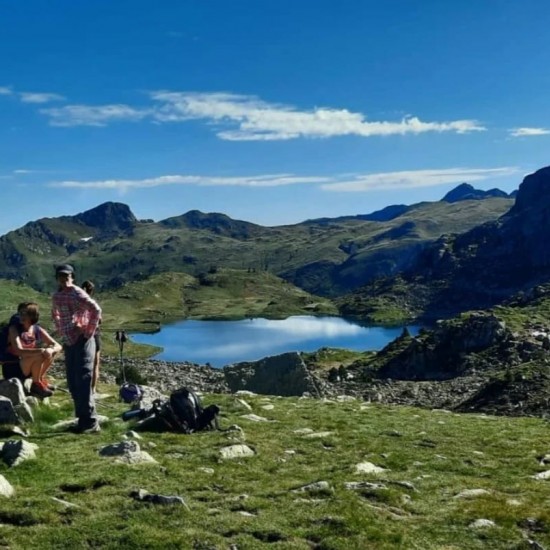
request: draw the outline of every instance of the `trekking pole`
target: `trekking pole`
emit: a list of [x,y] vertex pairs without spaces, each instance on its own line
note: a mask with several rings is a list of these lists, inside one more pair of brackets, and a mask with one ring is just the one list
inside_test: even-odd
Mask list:
[[127,340],[126,334],[124,330],[116,330],[115,338],[119,345],[119,359],[121,371],[123,379],[123,383],[126,383],[126,379],[124,365],[123,354],[123,350],[124,344]]

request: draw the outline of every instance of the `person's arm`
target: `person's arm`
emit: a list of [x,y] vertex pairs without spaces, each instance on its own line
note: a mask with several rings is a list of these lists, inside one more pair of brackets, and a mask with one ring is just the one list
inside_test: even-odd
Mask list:
[[11,326],[9,330],[9,341],[13,350],[15,351],[17,356],[25,356],[41,354],[43,349],[39,348],[27,348],[23,347],[19,334],[15,326]]
[[38,327],[41,335],[41,340],[47,344],[47,349],[51,349],[53,353],[58,353],[62,350],[62,346],[54,339],[51,336],[43,327]]
[[79,287],[75,286],[73,288],[79,304],[79,307],[89,312],[88,321],[85,327],[82,327],[82,332],[85,338],[90,339],[96,330],[101,318],[102,310],[98,303],[94,300],[83,290]]

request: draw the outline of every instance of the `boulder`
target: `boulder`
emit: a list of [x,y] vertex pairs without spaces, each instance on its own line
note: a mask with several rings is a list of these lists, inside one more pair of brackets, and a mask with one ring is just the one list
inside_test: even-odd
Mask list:
[[8,482],[4,476],[0,474],[0,496],[3,496],[8,498],[12,496],[13,496],[14,492],[12,485]]
[[24,390],[23,385],[19,379],[14,378],[6,380],[0,380],[0,395],[8,398],[12,403],[15,407],[20,404],[25,402],[26,399]]
[[38,448],[38,445],[22,440],[9,440],[4,443],[0,452],[0,456],[2,459],[8,466],[13,467],[18,465],[24,461],[27,460],[36,458],[35,452]]
[[224,367],[225,380],[231,391],[235,392],[245,390],[260,394],[288,396],[300,396],[306,392],[314,396],[320,397],[319,383],[308,370],[300,354],[296,352],[290,352],[275,356],[271,356],[255,362],[242,362]]
[[17,425],[22,423],[22,419],[17,413],[11,400],[4,396],[0,396],[0,424]]

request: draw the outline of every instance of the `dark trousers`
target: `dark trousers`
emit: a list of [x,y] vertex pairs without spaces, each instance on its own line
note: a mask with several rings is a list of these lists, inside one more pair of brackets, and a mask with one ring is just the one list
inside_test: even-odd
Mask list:
[[75,415],[78,419],[78,423],[80,427],[87,428],[94,424],[97,420],[93,395],[91,387],[92,376],[95,351],[95,343],[94,338],[86,339],[82,336],[74,345],[64,345],[66,372],[68,387],[74,402],[75,410]]

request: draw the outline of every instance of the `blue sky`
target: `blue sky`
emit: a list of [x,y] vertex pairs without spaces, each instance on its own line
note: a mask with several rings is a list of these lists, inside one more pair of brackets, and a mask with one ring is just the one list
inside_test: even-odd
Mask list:
[[518,187],[524,175],[550,163],[550,45],[548,41],[550,3],[545,0],[461,0],[457,2],[401,0],[276,0],[88,0],[0,0],[0,193],[4,207],[0,222],[0,235],[37,218],[76,214],[109,200],[127,203],[138,218],[164,219],[196,208],[266,225],[296,223],[309,218],[367,213],[391,204],[436,200],[464,180],[481,189],[498,187],[508,192]]

